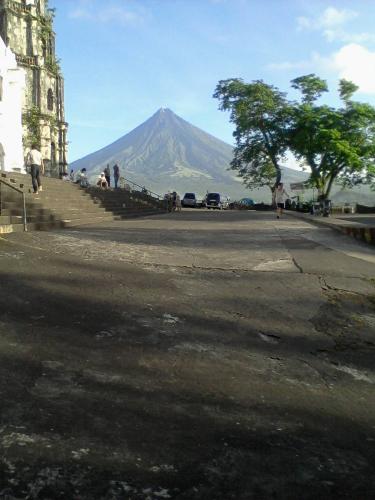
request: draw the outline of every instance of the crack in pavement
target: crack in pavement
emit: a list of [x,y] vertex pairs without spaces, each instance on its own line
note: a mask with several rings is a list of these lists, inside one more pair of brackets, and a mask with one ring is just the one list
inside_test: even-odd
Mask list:
[[297,262],[295,258],[291,256],[292,260],[292,261],[297,269],[298,269],[300,273],[304,274],[304,272],[302,268]]

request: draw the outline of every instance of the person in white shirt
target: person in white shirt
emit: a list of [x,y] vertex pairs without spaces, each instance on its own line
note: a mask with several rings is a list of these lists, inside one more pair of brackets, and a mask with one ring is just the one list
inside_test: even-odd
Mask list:
[[109,186],[104,172],[102,172],[98,178],[97,182],[97,186],[103,189],[108,189]]
[[89,187],[89,184],[86,172],[86,168],[82,168],[77,175],[77,184],[78,182],[81,188],[85,188]]
[[288,197],[289,199],[289,195],[285,190],[283,186],[283,183],[279,183],[275,191],[275,200],[277,208],[277,220],[281,217],[283,213],[283,209],[285,208],[285,202]]
[[30,173],[32,178],[32,182],[34,194],[38,194],[38,192],[42,191],[41,174],[45,173],[44,172],[44,166],[42,156],[36,144],[33,144],[31,149],[27,156],[27,164],[30,168]]

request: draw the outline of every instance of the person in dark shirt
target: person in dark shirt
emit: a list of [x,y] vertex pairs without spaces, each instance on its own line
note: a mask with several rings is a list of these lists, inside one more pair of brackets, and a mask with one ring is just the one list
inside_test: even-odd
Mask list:
[[113,168],[114,182],[116,190],[118,186],[119,176],[120,178],[120,172],[119,167],[116,163]]
[[107,181],[108,187],[110,187],[110,167],[108,163],[106,167],[104,170],[104,174]]

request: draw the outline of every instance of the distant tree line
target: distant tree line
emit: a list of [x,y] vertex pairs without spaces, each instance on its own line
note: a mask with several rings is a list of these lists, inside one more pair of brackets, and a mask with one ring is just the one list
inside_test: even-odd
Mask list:
[[292,87],[301,92],[301,99],[297,101],[288,100],[287,95],[277,88],[260,80],[246,83],[241,79],[230,79],[219,81],[213,96],[219,100],[219,109],[230,112],[230,120],[235,126],[234,136],[235,140],[234,156],[231,166],[243,180],[245,185],[250,188],[268,186],[274,191],[282,176],[281,165],[288,151],[293,153],[297,159],[311,170],[308,184],[317,189],[321,199],[328,199],[333,183],[337,181],[348,188],[363,183],[369,184],[375,187],[375,108],[369,104],[353,101],[352,96],[359,88],[353,83],[344,79],[339,81],[340,107],[322,105],[317,102],[320,96],[328,90],[327,83],[312,73],[292,80]]

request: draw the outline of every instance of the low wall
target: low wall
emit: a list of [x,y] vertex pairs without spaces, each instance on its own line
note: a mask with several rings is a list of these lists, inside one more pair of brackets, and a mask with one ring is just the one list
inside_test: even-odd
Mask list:
[[375,228],[353,227],[340,226],[340,230],[344,233],[357,239],[365,241],[370,244],[375,245]]
[[[375,213],[375,206],[373,207],[366,206],[357,204],[357,213],[365,214],[368,213]],[[375,197],[375,192],[374,195]]]

